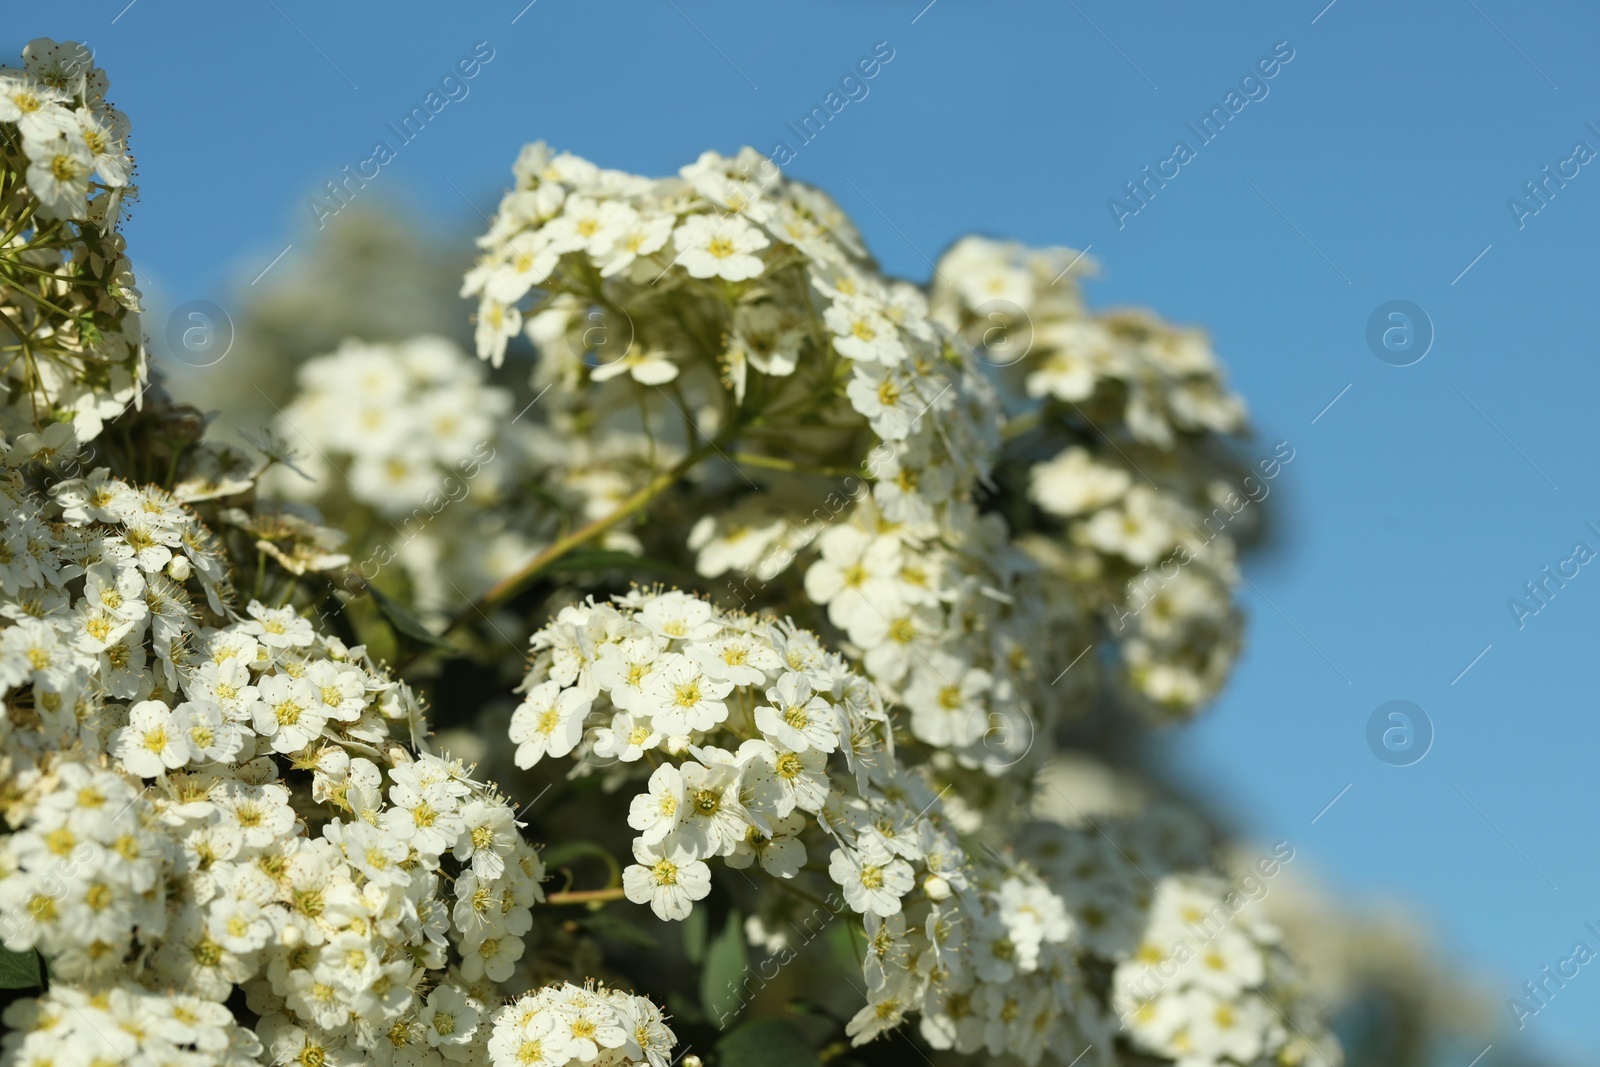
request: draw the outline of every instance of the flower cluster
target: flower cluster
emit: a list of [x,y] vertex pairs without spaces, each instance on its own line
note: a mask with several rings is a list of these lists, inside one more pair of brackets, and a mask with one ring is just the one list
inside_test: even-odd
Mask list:
[[[5,467],[0,570],[0,763],[5,817],[15,831],[0,838],[0,940],[10,952],[40,951],[48,962],[54,998],[88,997],[96,1011],[143,1017],[152,1058],[165,1046],[250,1057],[256,1040],[275,1063],[470,1062],[489,1040],[485,1018],[497,984],[514,978],[545,871],[506,798],[470,776],[470,768],[405,743],[426,734],[421,705],[408,688],[294,609],[252,601],[236,613],[224,546],[191,508],[154,486],[135,487],[101,469],[36,490],[26,477],[43,469],[34,464]],[[47,997],[16,1014],[15,1054],[39,1063],[70,1029],[54,1026],[60,1006]],[[254,1034],[235,1034],[223,1005],[240,988],[258,1021]],[[147,990],[179,989],[208,1004],[202,1011]]]
[[[526,327],[547,358],[541,373],[553,380],[603,382],[623,377],[653,389],[708,370],[721,379],[735,408],[771,407],[789,399],[794,418],[842,399],[888,448],[884,462],[899,464],[884,476],[910,485],[924,469],[950,467],[930,477],[928,506],[943,502],[933,484],[953,489],[980,473],[997,437],[997,410],[970,361],[929,317],[926,299],[917,287],[878,275],[847,218],[822,192],[784,179],[771,161],[748,148],[732,159],[708,151],[674,178],[650,179],[606,169],[539,143],[528,147],[516,163],[517,188],[506,196],[486,238],[484,258],[467,276],[463,295],[478,297],[478,354],[497,362],[524,321],[521,305],[535,292]],[[693,304],[692,315],[663,316],[665,297]]]
[[808,857],[826,852],[826,873],[850,911],[859,915],[869,947],[862,967],[868,1003],[851,1021],[847,1033],[860,1044],[898,1026],[912,1012],[923,1011],[922,1035],[935,1047],[1010,1052],[1032,1063],[1057,1042],[1074,1040],[1097,1015],[1077,984],[1075,927],[1064,903],[1031,868],[969,856],[925,777],[896,765],[881,694],[811,634],[792,625],[717,611],[707,602],[680,592],[636,590],[611,604],[591,602],[570,607],[533,637],[533,663],[508,731],[521,766],[572,754],[587,771],[609,770],[626,783],[655,767],[628,807],[635,863],[622,872],[625,895],[665,919],[685,919],[713,887],[709,858],[736,870],[756,868],[780,889],[815,879]]
[[548,986],[505,1005],[494,1012],[487,1050],[494,1067],[563,1067],[572,1063],[604,1067],[669,1067],[676,1039],[658,1008],[646,998],[613,989],[567,984]]
[[24,69],[0,68],[0,120],[10,125],[28,160],[27,181],[45,219],[83,219],[88,217],[91,182],[97,175],[103,188],[116,190],[127,186],[134,164],[125,147],[129,126],[127,118],[104,100],[107,82],[104,72],[93,66],[90,48],[77,42],[59,43],[40,37],[23,48]]
[[352,498],[394,520],[421,506],[446,497],[459,499],[457,483],[485,492],[474,482],[481,467],[494,458],[502,421],[511,411],[511,393],[486,383],[482,365],[465,357],[453,343],[440,337],[418,337],[395,345],[347,340],[336,352],[308,360],[298,370],[299,392],[279,418],[279,433],[297,449],[304,478],[284,470],[270,486],[282,494],[308,499],[325,492],[328,481],[344,481]]
[[[533,637],[533,661],[510,730],[519,767],[563,755],[613,788],[636,788],[628,813],[635,862],[622,873],[625,895],[664,918],[683,919],[720,884],[711,860],[809,895],[836,889],[870,945],[862,966],[867,1003],[847,1029],[861,1043],[916,1015],[923,1040],[937,1048],[1036,1059],[1044,1049],[1111,1045],[1112,1016],[1087,987],[1133,957],[1152,902],[1142,869],[1179,877],[1210,868],[1210,855],[1186,843],[1181,821],[1119,830],[1117,842],[1026,822],[1033,773],[1050,765],[1066,717],[1091,710],[1103,663],[1118,662],[1127,703],[1161,718],[1190,713],[1216,692],[1238,647],[1235,547],[1253,519],[1230,507],[1217,535],[1203,524],[1228,488],[1212,438],[1242,429],[1243,415],[1201,337],[1131,311],[1094,316],[1082,307],[1068,257],[970,238],[943,259],[931,295],[879,275],[839,209],[749,149],[730,159],[709,152],[671,179],[628,176],[534,144],[525,151],[464,293],[478,298],[479,355],[498,362],[509,339],[523,329],[541,352],[533,384],[553,388],[566,453],[643,436],[647,465],[617,482],[617,512],[594,521],[627,523],[643,494],[660,493],[663,512],[696,518],[685,542],[671,529],[634,529],[645,554],[682,559],[767,617],[722,611],[684,593],[644,590],[566,608]],[[776,943],[781,909],[762,903],[750,936]],[[789,621],[788,614],[835,638],[841,658]],[[1024,364],[1010,342],[1025,324],[1033,357]]]
[[[960,1055],[1110,1064],[1124,1052],[1212,1065],[1336,1058],[1267,927],[1232,907],[1197,818],[1165,807],[1085,826],[1042,803],[1072,716],[1098,714],[1102,668],[1119,656],[1132,692],[1166,712],[1191,710],[1213,692],[1231,659],[1233,553],[1248,516],[1214,540],[1194,532],[1226,469],[1211,441],[1243,423],[1203,340],[1136,313],[1088,314],[1057,255],[969,240],[951,249],[931,293],[881,274],[843,211],[752,151],[703,157],[668,179],[635,177],[530,145],[464,289],[478,301],[478,354],[498,367],[519,332],[538,346],[536,411],[449,341],[351,342],[304,364],[261,463],[204,442],[206,420],[145,383],[115,218],[129,168],[124,129],[82,47],[33,42],[23,71],[0,71],[0,309],[14,341],[0,451],[0,941],[6,954],[41,959],[48,989],[9,1008],[0,1067],[81,1060],[441,1067],[445,1064],[670,1066],[675,1037],[660,1008],[615,984],[635,960],[602,955],[599,938],[649,945],[662,922],[730,915],[721,938],[787,946],[782,900],[817,906],[843,937],[806,969],[858,1045],[914,1022],[918,1044]],[[526,809],[431,738],[426,696],[451,707],[453,727],[521,672],[520,701],[486,749],[525,770],[565,757],[585,807],[628,827],[562,826],[566,855],[632,852],[603,889],[544,891],[545,856],[524,836]],[[690,1028],[721,1016],[707,965],[698,1006],[677,987],[679,962],[664,950],[647,980]],[[445,645],[425,628],[452,616],[534,628],[525,664],[514,640]],[[696,593],[607,583],[632,564],[725,582],[738,610]],[[1040,359],[1013,374],[992,328],[995,301],[1037,327]],[[1226,916],[1187,952],[1175,938],[1220,907]],[[398,557],[405,575],[380,596],[376,572]],[[537,585],[558,612],[510,600]],[[1135,588],[1182,549],[1177,573]],[[687,959],[704,927],[684,926]]]
[[[12,704],[5,727],[9,744],[32,755],[85,742],[86,735],[104,735],[105,700],[143,700],[158,690],[171,693],[200,625],[194,595],[213,610],[221,610],[231,591],[225,564],[215,539],[190,509],[175,496],[151,485],[139,489],[99,468],[85,477],[55,481],[47,498],[40,495],[13,464],[0,475],[0,494],[6,501],[6,515],[0,521],[0,612],[9,622],[0,633],[0,697],[26,686],[31,694],[26,710]],[[4,455],[10,465],[20,457],[14,448]]]
[[34,1065],[63,1063],[174,1064],[215,1064],[219,1067],[252,1067],[260,1062],[262,1044],[255,1033],[240,1026],[226,1006],[188,993],[152,991],[130,982],[112,982],[92,993],[56,983],[44,997],[14,1002],[2,1016],[9,1030],[0,1046],[0,1062]]
[[40,38],[24,47],[24,68],[0,67],[0,344],[11,353],[0,375],[7,394],[0,405],[0,427],[25,454],[48,458],[99,435],[103,424],[137,400],[148,373],[138,317],[139,299],[120,236],[114,230],[134,164],[127,151],[128,119],[105,101],[107,80],[85,45]]
[[996,776],[1016,770],[1025,758],[1035,764],[1050,754],[1057,709],[1070,708],[1094,673],[1093,663],[1070,686],[1052,689],[1062,667],[1091,641],[1084,617],[1057,580],[1009,541],[1003,520],[964,501],[946,508],[940,521],[895,522],[867,501],[845,521],[831,525],[816,538],[817,556],[804,573],[804,591],[848,639],[868,674],[889,699],[910,711],[909,731],[922,744],[953,752],[962,764]]
[[514,491],[519,480],[540,477],[534,458],[539,432],[512,417],[512,393],[486,381],[485,366],[442,337],[424,336],[397,343],[369,343],[348,338],[335,353],[310,358],[298,371],[299,392],[276,420],[279,435],[295,450],[294,468],[276,467],[264,482],[269,491],[316,506],[332,522],[362,531],[359,541],[349,546],[360,582],[371,582],[392,562],[404,576],[408,600],[428,619],[501,578],[545,543],[551,522]]
[[1085,308],[1075,277],[1089,272],[1093,262],[1068,249],[1034,250],[1018,244],[973,236],[958,241],[942,256],[935,275],[932,300],[942,319],[971,336],[976,344],[992,346],[991,363],[1019,371],[1026,395],[1082,406],[1125,428],[1135,441],[1163,448],[1174,447],[1180,434],[1206,432],[1232,434],[1244,428],[1245,412],[1242,401],[1227,388],[1220,366],[1202,332],[1171,327],[1147,312],[1126,309],[1093,314]]
[[[588,423],[601,441],[653,403],[669,423],[681,412],[691,425],[675,452],[720,457],[734,451],[739,475],[713,471],[688,542],[702,576],[725,577],[735,593],[772,583],[810,548],[802,591],[846,639],[845,649],[886,696],[911,708],[915,736],[995,775],[1048,753],[1032,746],[1066,712],[1084,710],[1096,667],[1087,664],[1065,687],[1050,684],[1092,640],[1092,620],[1036,561],[1013,546],[1004,520],[976,506],[1001,441],[998,399],[967,344],[933,319],[920,289],[879,275],[843,213],[818,191],[783,178],[771,161],[747,148],[731,159],[708,151],[673,178],[649,179],[608,170],[536,143],[526,150],[464,291],[479,298],[480,355],[495,360],[523,321],[543,356],[537,374],[595,413]],[[747,438],[761,451],[736,453],[731,442]],[[716,446],[695,448],[698,429]],[[625,486],[638,488],[650,474],[643,470]]]
[[[711,887],[706,860],[719,856],[738,868],[758,862],[762,870],[778,878],[794,878],[807,859],[800,835],[810,819],[838,832],[849,825],[848,803],[874,767],[887,773],[886,715],[876,691],[804,630],[718,612],[707,602],[680,592],[636,591],[612,605],[592,602],[567,608],[533,637],[534,660],[509,727],[519,767],[575,753],[592,768],[658,763],[629,809],[635,862],[622,876],[629,899],[649,905],[663,919],[683,919]],[[887,872],[884,882],[868,889],[854,870],[845,881],[854,909],[892,915],[913,885],[909,864],[878,849],[866,861],[873,871]],[[860,867],[847,841],[838,839],[836,870]]]
[[1284,966],[1277,930],[1258,915],[1249,899],[1227,889],[1220,879],[1190,875],[1166,877],[1157,886],[1143,937],[1133,957],[1119,963],[1112,977],[1113,999],[1135,1046],[1151,1053],[1194,1064],[1253,1063],[1270,1056],[1281,1062],[1302,1062],[1313,1055],[1326,1060],[1329,1054],[1306,1034],[1321,1030],[1299,1003],[1287,1015],[1270,994],[1269,973]]
[[1144,311],[1089,312],[1075,281],[1091,265],[1070,249],[1032,250],[1016,244],[968,236],[947,250],[936,273],[932,300],[940,318],[963,333],[1032,410],[1017,420],[1012,452],[1026,468],[1028,497],[1066,535],[1062,541],[1029,543],[1035,557],[1071,582],[1083,606],[1102,620],[1119,653],[1122,681],[1147,711],[1160,718],[1190,715],[1221,688],[1238,650],[1243,621],[1234,603],[1237,541],[1254,530],[1253,514],[1236,520],[1246,500],[1209,447],[1213,436],[1244,431],[1244,405],[1229,389],[1202,333],[1168,326]]

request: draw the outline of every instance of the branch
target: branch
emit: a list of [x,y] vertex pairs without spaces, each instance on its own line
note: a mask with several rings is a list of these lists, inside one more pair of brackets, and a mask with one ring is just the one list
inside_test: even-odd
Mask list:
[[602,889],[551,893],[546,896],[545,903],[551,905],[561,905],[603,903],[624,899],[625,890],[619,886]]
[[[543,568],[640,511],[674,484],[693,466],[717,448],[713,442],[696,449],[667,471],[660,474],[627,498],[612,512],[579,528],[560,538],[525,563],[513,573],[500,580],[454,615],[439,637],[443,638],[473,617],[510,600],[527,586]],[[400,671],[415,658],[419,651],[401,661],[395,669]]]

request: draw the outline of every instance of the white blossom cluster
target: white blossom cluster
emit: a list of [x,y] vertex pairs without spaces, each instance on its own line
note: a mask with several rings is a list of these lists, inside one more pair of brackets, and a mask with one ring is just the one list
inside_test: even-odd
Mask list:
[[1229,890],[1218,878],[1190,875],[1164,877],[1157,886],[1142,939],[1133,956],[1119,963],[1112,977],[1114,1003],[1136,1048],[1188,1064],[1251,1064],[1272,1056],[1282,1063],[1329,1059],[1329,1052],[1307,1034],[1320,1032],[1320,1027],[1299,1004],[1279,1005],[1269,984],[1269,974],[1282,966],[1279,931],[1259,914],[1249,899]]
[[[527,147],[513,168],[518,186],[504,197],[462,294],[478,298],[478,354],[497,363],[525,320],[520,305],[537,294],[526,328],[547,356],[543,374],[570,384],[623,377],[650,388],[676,382],[700,362],[720,376],[736,405],[783,396],[816,411],[839,393],[886,446],[876,480],[906,489],[923,483],[914,501],[886,486],[883,503],[890,515],[926,519],[960,487],[982,473],[998,436],[997,410],[980,374],[947,333],[930,320],[926,298],[915,286],[880,276],[843,212],[822,192],[784,179],[772,162],[748,147],[732,159],[708,151],[673,178],[651,179],[603,168],[567,153],[554,154],[541,142]],[[667,293],[694,301],[700,322],[674,324],[653,312]]]
[[[603,388],[626,374],[637,393],[670,417],[691,412],[709,436],[718,425],[731,435],[747,420],[770,427],[782,449],[841,451],[846,479],[807,514],[791,482],[765,483],[730,508],[710,501],[688,539],[701,575],[728,578],[730,588],[771,583],[809,546],[803,590],[847,639],[847,649],[886,696],[913,710],[912,733],[926,743],[955,751],[963,765],[999,774],[1027,758],[1064,709],[1081,710],[1096,673],[1092,662],[1062,688],[1049,685],[1090,641],[1091,620],[1033,559],[1010,544],[1004,521],[973,504],[999,449],[1000,410],[993,390],[962,339],[931,319],[920,289],[879,275],[843,213],[817,190],[783,179],[771,161],[748,148],[732,159],[708,151],[674,178],[650,179],[609,170],[535,143],[516,162],[517,187],[505,197],[464,291],[479,298],[479,355],[497,360],[532,294],[526,329],[544,355],[538,373],[582,404],[588,387],[594,411],[613,421],[636,413],[635,399]],[[689,314],[667,315],[666,300],[683,301]]]
[[128,119],[104,100],[108,81],[85,45],[40,38],[24,47],[22,68],[0,67],[0,284],[0,345],[12,353],[0,373],[7,395],[0,405],[0,428],[24,454],[47,459],[99,434],[103,424],[137,400],[148,372],[138,317],[139,299],[121,236],[113,231],[134,165],[127,149]]
[[[487,381],[483,363],[440,336],[421,336],[397,344],[346,340],[335,353],[314,357],[299,367],[296,398],[276,417],[278,435],[295,451],[294,468],[275,467],[263,482],[274,493],[317,507],[330,521],[368,530],[368,543],[355,548],[353,573],[369,582],[393,562],[403,569],[411,603],[425,619],[441,619],[448,608],[502,578],[554,539],[563,512],[590,522],[611,512],[646,476],[644,439],[618,432],[597,440],[571,431],[560,414],[539,423],[514,417],[512,392]],[[638,539],[621,529],[598,541],[606,548],[639,552]],[[540,486],[539,499],[521,491],[528,483]]]
[[1063,690],[1050,689],[1059,672],[1050,668],[1065,649],[1088,647],[1087,627],[1071,599],[1036,562],[1010,542],[1003,520],[964,501],[946,506],[939,521],[894,522],[869,501],[856,509],[848,520],[831,525],[816,538],[817,556],[804,573],[804,591],[846,636],[869,676],[888,698],[910,711],[909,729],[918,742],[952,752],[961,764],[996,776],[1013,772],[1025,758],[1036,761],[1049,754],[1054,716],[1040,713],[1058,707],[1095,674],[1093,664]]
[[[42,952],[53,980],[50,997],[16,1011],[4,1063],[43,1063],[73,1030],[52,1024],[74,997],[87,998],[97,1011],[143,1018],[143,1030],[119,1025],[130,1062],[200,1061],[263,1054],[272,1062],[320,1064],[473,1062],[487,1054],[489,1006],[520,960],[545,871],[506,799],[459,764],[398,743],[425,733],[421,707],[408,689],[294,610],[252,601],[237,615],[217,541],[189,508],[152,486],[136,488],[101,469],[38,494],[15,466],[2,475],[8,506],[0,522],[0,697],[0,765],[4,814],[14,831],[0,838],[0,940],[10,952]],[[237,988],[260,1019],[253,1034],[236,1034],[216,1012]]]
[[492,460],[513,401],[509,391],[486,383],[482,364],[465,357],[455,344],[443,338],[424,336],[393,344],[346,340],[336,352],[309,360],[297,370],[299,391],[278,419],[280,435],[296,448],[304,478],[282,469],[272,489],[307,500],[325,491],[326,482],[343,481],[352,498],[392,519],[405,516],[419,506],[456,495],[455,481],[482,494],[486,487],[475,482],[481,467]]
[[1160,717],[1187,716],[1216,694],[1226,679],[1240,646],[1243,619],[1232,598],[1240,579],[1234,530],[1229,528],[1231,515],[1219,500],[1214,513],[1197,509],[1181,492],[1140,482],[1121,457],[1095,457],[1082,445],[1072,445],[1030,469],[1031,493],[1042,510],[1064,523],[1066,543],[1039,547],[1038,555],[1062,571],[1084,576],[1081,585],[1116,639],[1126,681]]
[[371,581],[393,562],[404,572],[410,603],[427,619],[501,578],[545,543],[549,517],[518,506],[517,480],[542,474],[529,455],[539,431],[513,419],[511,391],[487,382],[484,366],[446,338],[422,336],[398,343],[370,343],[348,338],[335,353],[314,357],[299,367],[297,396],[275,419],[279,436],[295,451],[294,468],[276,467],[264,482],[270,491],[315,506],[332,521],[368,532],[369,543],[358,549],[353,570],[362,581]]
[[38,1067],[57,1064],[125,1064],[135,1067],[214,1064],[220,1067],[249,1067],[258,1063],[262,1047],[255,1033],[238,1025],[227,1006],[189,993],[152,991],[133,983],[113,981],[92,992],[57,983],[42,997],[14,1002],[0,1018],[10,1030],[0,1042],[0,1061]]
[[1245,427],[1244,403],[1227,388],[1221,369],[1203,332],[1172,327],[1147,312],[1126,309],[1092,314],[1084,306],[1075,278],[1090,271],[1093,262],[1068,249],[1034,250],[1016,243],[971,236],[961,239],[942,256],[934,278],[932,299],[941,319],[972,333],[977,343],[995,345],[994,362],[1020,371],[1027,396],[1051,398],[1105,412],[1137,442],[1170,448],[1182,432],[1236,433]]
[[116,190],[127,186],[134,166],[126,145],[129,126],[127,117],[104,101],[108,83],[104,72],[93,65],[92,53],[84,44],[37,38],[23,49],[24,68],[0,67],[0,120],[13,129],[29,162],[25,179],[46,219],[83,219],[89,217],[91,183],[98,176],[100,188]]
[[[1107,638],[1137,693],[1163,709],[1189,711],[1213,692],[1232,655],[1233,538],[1194,540],[1191,520],[1216,493],[1210,438],[1243,425],[1204,339],[1131,311],[1090,316],[1053,255],[969,240],[948,253],[931,292],[882,274],[839,207],[748,148],[730,159],[710,151],[672,177],[644,179],[529,145],[463,290],[477,301],[477,355],[499,368],[519,333],[539,348],[534,419],[483,365],[440,337],[344,345],[304,364],[260,463],[204,442],[207,419],[147,387],[136,302],[116,223],[132,171],[126,128],[84,46],[39,40],[0,79],[0,342],[11,349],[0,442],[0,947],[41,967],[43,991],[7,1009],[0,1067],[62,1063],[670,1067],[676,1039],[659,1007],[618,987],[591,934],[639,945],[627,909],[678,922],[734,903],[754,943],[778,944],[776,897],[821,904],[856,953],[861,984],[843,1035],[862,1045],[915,1018],[921,1045],[963,1055],[1110,1065],[1121,1047],[1202,1067],[1334,1057],[1266,926],[1231,908],[1194,820],[1156,815],[1084,831],[1029,816],[1070,715],[1092,713]],[[604,889],[545,893],[545,864],[514,803],[472,765],[436,750],[409,670],[441,703],[526,671],[507,729],[516,767],[568,757],[628,825],[632,859]],[[548,574],[608,576],[630,562],[726,581],[741,610],[660,586],[571,603],[534,631],[526,665],[470,640],[460,653],[418,627],[495,611]],[[1012,375],[991,329],[996,299],[1039,330],[1038,358]],[[1220,899],[1228,921],[1169,973],[1178,926]],[[345,612],[393,560],[405,568],[405,594]],[[1188,547],[1179,574],[1136,601],[1137,573]],[[570,847],[593,853],[606,827],[577,826]]]
[[1043,435],[1042,456],[1027,471],[1029,498],[1064,527],[1065,543],[1029,543],[1036,556],[1072,582],[1085,606],[1103,619],[1120,655],[1122,679],[1157,717],[1187,716],[1218,692],[1237,654],[1243,621],[1234,603],[1237,537],[1254,529],[1254,518],[1224,501],[1243,499],[1225,476],[1208,468],[1205,435],[1240,433],[1245,427],[1243,402],[1229,390],[1207,341],[1199,331],[1174,328],[1141,311],[1089,312],[1075,280],[1092,265],[1069,249],[1033,250],[1014,243],[967,236],[941,258],[931,297],[940,317],[965,333],[1006,382],[1050,416],[1077,436]]
[[492,1032],[486,1049],[495,1067],[563,1067],[576,1064],[616,1067],[627,1065],[670,1066],[676,1039],[660,1010],[647,998],[591,984],[581,987],[569,983],[547,986],[499,1008],[491,1018]]
[[1089,819],[1067,801],[1075,827],[1043,820],[1026,823],[1017,837],[1017,853],[1031,863],[1066,902],[1086,949],[1110,968],[1109,1000],[1117,1028],[1137,1050],[1197,1067],[1263,1063],[1338,1065],[1342,1056],[1287,958],[1278,929],[1266,919],[1262,903],[1271,891],[1270,881],[1295,854],[1285,841],[1232,884],[1211,873],[1210,832],[1195,813],[1167,802],[1147,802],[1135,813]]
[[1074,1039],[1098,1017],[1077,979],[1075,924],[1062,901],[1027,867],[1008,870],[967,854],[924,778],[897,765],[879,691],[808,632],[784,623],[717,611],[707,601],[676,591],[636,590],[611,604],[591,602],[567,608],[532,638],[533,661],[509,729],[519,766],[573,754],[588,768],[638,768],[624,779],[636,782],[654,767],[628,808],[635,862],[622,873],[626,895],[664,919],[684,920],[712,888],[711,858],[739,871],[756,867],[778,888],[805,879],[809,856],[827,854],[826,874],[864,925],[869,948],[862,968],[868,1001],[847,1030],[858,1045],[896,1027],[912,1012],[923,1012],[922,1035],[935,1047],[1012,1053],[1033,1064],[1045,1050]]
[[[1134,956],[1152,900],[1142,869],[1177,876],[1211,867],[1181,821],[1062,841],[1018,818],[1066,714],[1085,712],[1099,687],[1097,642],[1113,644],[1135,703],[1165,717],[1187,714],[1216,692],[1237,648],[1233,527],[1215,539],[1194,528],[1217,489],[1205,436],[1241,430],[1244,418],[1202,338],[1133,312],[1095,316],[1084,311],[1066,258],[978,240],[960,242],[940,265],[932,296],[879,275],[839,209],[747,148],[732,160],[709,152],[674,178],[650,179],[530,145],[463,292],[478,299],[479,356],[499,361],[508,340],[524,329],[541,353],[534,384],[555,387],[564,452],[643,436],[648,463],[616,481],[615,504],[700,461],[673,506],[697,518],[686,540],[635,526],[645,551],[690,552],[702,577],[726,580],[732,599],[827,624],[846,660],[797,627],[658,588],[568,607],[535,636],[524,700],[509,725],[519,767],[556,755],[635,793],[629,811],[635,863],[622,874],[628,899],[680,920],[713,891],[712,858],[781,886],[811,886],[824,868],[864,928],[866,1005],[847,1030],[860,1043],[918,1016],[921,1038],[939,1049],[1024,1057],[1112,1044],[1113,1006],[1087,990]],[[993,328],[998,305],[1008,331],[1033,316],[1032,355],[1013,373]],[[1045,521],[985,506],[1006,490],[1037,506]],[[758,915],[751,937],[784,939]],[[1133,476],[1146,463],[1163,481],[1137,485]],[[1175,573],[1145,579],[1182,549]],[[1264,1055],[1286,1047],[1263,1036]]]

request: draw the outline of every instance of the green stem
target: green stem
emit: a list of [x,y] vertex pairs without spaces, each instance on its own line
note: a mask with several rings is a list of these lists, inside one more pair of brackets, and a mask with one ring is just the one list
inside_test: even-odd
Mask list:
[[545,903],[551,905],[582,904],[604,903],[624,899],[625,895],[624,888],[618,887],[594,890],[570,891],[551,893],[546,896]]
[[655,477],[626,499],[612,512],[581,527],[562,537],[534,556],[514,572],[497,582],[455,615],[440,636],[446,636],[472,617],[507,602],[519,593],[549,564],[604,533],[643,509],[676,483],[690,468],[715,450],[716,444],[709,443],[693,451],[676,465]]
[[852,469],[808,465],[791,460],[754,453],[736,452],[728,456],[732,461],[738,464],[784,471],[813,474],[834,477],[845,477],[857,473]]

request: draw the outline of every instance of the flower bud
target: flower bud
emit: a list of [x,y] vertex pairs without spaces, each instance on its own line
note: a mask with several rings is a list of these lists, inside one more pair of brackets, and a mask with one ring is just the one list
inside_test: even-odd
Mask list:
[[942,901],[949,898],[952,891],[948,882],[940,876],[935,874],[931,874],[924,880],[923,889],[928,898],[933,901]]

